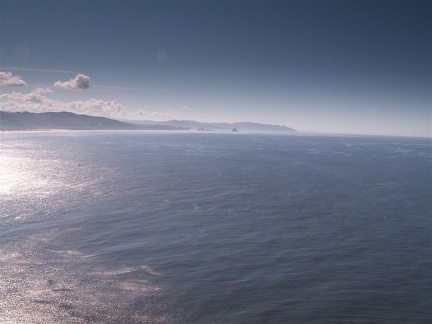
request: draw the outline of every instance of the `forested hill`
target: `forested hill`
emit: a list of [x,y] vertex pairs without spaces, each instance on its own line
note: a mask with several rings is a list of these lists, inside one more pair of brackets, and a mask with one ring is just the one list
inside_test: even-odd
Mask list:
[[0,130],[39,130],[56,129],[79,130],[181,130],[186,128],[166,125],[160,125],[156,124],[152,125],[140,125],[124,122],[103,117],[97,117],[85,115],[80,115],[68,112],[49,112],[41,113],[19,112],[10,112],[0,111]]

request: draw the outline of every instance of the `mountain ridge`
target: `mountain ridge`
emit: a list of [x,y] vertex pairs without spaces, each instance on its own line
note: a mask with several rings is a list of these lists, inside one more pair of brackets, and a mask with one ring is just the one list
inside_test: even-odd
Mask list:
[[44,112],[40,113],[26,112],[9,112],[0,110],[0,131],[7,131],[59,129],[74,130],[192,130],[204,131],[221,130],[228,130],[237,129],[241,131],[276,132],[294,132],[295,130],[289,127],[283,126],[248,122],[226,123],[207,123],[190,120],[174,120],[157,122],[157,121],[117,120],[104,117],[99,117],[82,114],[77,114],[69,112]]
[[184,128],[173,126],[153,124],[155,125],[141,125],[123,122],[121,121],[104,117],[91,116],[82,114],[77,114],[69,112],[45,112],[41,113],[23,112],[12,112],[0,111],[0,130],[4,131],[11,130],[15,131],[22,130],[38,130],[55,129],[78,130],[187,130]]
[[236,128],[240,130],[247,131],[289,132],[295,132],[296,130],[292,128],[285,126],[267,124],[251,122],[220,123],[215,123],[201,122],[190,120],[175,120],[163,121],[159,122],[148,120],[142,121],[132,120],[128,120],[127,122],[139,124],[149,124],[156,123],[162,125],[167,125],[181,127],[198,130],[230,130]]

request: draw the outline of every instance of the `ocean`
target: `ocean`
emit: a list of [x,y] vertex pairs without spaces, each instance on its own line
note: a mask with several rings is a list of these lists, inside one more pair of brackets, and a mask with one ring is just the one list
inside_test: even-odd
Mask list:
[[81,132],[29,132],[0,134],[0,323],[432,323],[432,147],[430,138],[256,134],[248,133],[119,131]]

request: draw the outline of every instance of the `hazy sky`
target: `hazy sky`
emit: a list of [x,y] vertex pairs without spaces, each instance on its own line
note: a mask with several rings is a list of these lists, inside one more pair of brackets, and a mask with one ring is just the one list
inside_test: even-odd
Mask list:
[[186,119],[219,122],[249,121],[285,125],[301,130],[347,133],[431,136],[431,22],[432,2],[427,0],[317,1],[264,0],[258,1],[40,1],[0,0],[0,73],[1,90],[0,109],[11,111],[67,111],[112,117],[155,120]]

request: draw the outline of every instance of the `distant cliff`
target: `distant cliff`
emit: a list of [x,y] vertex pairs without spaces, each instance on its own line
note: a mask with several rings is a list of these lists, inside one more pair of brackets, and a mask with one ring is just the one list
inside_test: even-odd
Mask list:
[[147,121],[122,121],[101,117],[97,117],[85,115],[81,115],[69,112],[49,112],[41,113],[19,112],[10,112],[0,111],[0,131],[11,130],[42,130],[55,129],[78,130],[186,130],[190,129],[201,130],[215,130],[230,131],[234,129],[241,131],[268,132],[294,132],[295,130],[290,127],[266,124],[248,122],[230,123],[207,123],[185,120],[172,120],[163,122]]
[[172,120],[168,121],[161,122],[145,121],[130,121],[131,123],[144,124],[148,124],[157,123],[162,125],[166,125],[186,128],[200,130],[228,130],[230,131],[234,128],[240,131],[270,132],[295,132],[296,130],[292,128],[285,126],[274,125],[249,122],[225,123],[207,123],[188,120]]
[[150,125],[141,125],[124,122],[103,117],[97,117],[85,115],[80,115],[68,112],[51,112],[41,113],[19,112],[10,112],[0,111],[0,130],[31,130],[54,129],[81,130],[183,130],[188,128],[165,125],[160,125],[156,124]]

